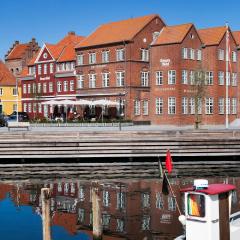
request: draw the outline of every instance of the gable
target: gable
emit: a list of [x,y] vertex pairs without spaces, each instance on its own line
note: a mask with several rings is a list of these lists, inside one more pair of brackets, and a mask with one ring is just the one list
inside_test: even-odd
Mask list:
[[39,53],[39,55],[38,55],[36,60],[35,63],[40,62],[44,62],[53,61],[55,60],[52,56],[50,52],[47,48],[46,45],[44,45]]

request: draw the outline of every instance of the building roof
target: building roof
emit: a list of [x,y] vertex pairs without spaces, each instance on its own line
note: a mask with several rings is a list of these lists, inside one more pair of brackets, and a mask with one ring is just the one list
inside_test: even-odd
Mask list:
[[76,46],[76,48],[93,47],[91,46],[103,45],[112,43],[116,43],[126,41],[130,41],[151,21],[155,18],[160,18],[159,15],[151,15],[135,18],[133,18],[121,21],[104,24],[98,27],[96,31],[95,31],[86,38]]
[[28,44],[16,44],[8,55],[6,59],[9,60],[19,59],[23,57],[22,56],[26,53],[24,52],[27,50],[28,46]]
[[238,46],[239,44],[240,46],[240,31],[234,31],[236,32],[232,32],[234,38]]
[[76,32],[69,32],[68,35],[67,35],[61,40],[56,44],[59,45],[63,45],[65,46],[69,44],[73,44],[75,45],[80,43],[84,38],[83,36],[79,36],[74,33]]
[[212,28],[202,29],[198,30],[198,33],[202,41],[206,46],[217,45],[218,45],[224,36],[224,35],[226,32],[226,26],[222,26],[220,27],[216,27]]
[[185,24],[173,26],[164,26],[159,35],[152,45],[161,45],[168,44],[181,43],[184,39],[189,31],[193,25],[194,24],[189,23],[187,24]]
[[16,84],[16,79],[13,74],[9,71],[5,64],[0,60],[0,86],[15,86]]

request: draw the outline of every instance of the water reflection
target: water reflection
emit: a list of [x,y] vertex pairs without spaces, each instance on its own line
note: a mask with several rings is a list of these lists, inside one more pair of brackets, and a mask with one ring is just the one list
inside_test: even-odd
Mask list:
[[[5,183],[0,184],[0,215],[1,239],[42,239],[42,229],[41,220],[42,210],[41,189],[45,187],[51,189],[50,200],[50,210],[52,239],[70,240],[75,239],[92,239],[92,198],[91,193],[92,183],[88,181],[74,180],[70,182],[57,181],[33,184],[24,182],[16,184],[12,183],[7,184]],[[104,232],[104,239],[128,239],[132,240],[149,239],[157,240],[168,239],[172,239],[182,233],[182,228],[177,219],[178,215],[175,198],[171,194],[167,195],[162,194],[162,184],[161,180],[129,180],[118,182],[98,182],[98,186],[100,193],[101,202],[102,220]],[[179,191],[180,188],[190,186],[193,181],[192,177],[182,179],[171,179],[172,186],[179,204],[182,205],[181,195]],[[240,178],[219,178],[209,178],[209,183],[230,183],[240,187]],[[232,198],[234,212],[239,210],[239,197],[240,192],[238,187]],[[12,224],[7,221],[11,220]]]

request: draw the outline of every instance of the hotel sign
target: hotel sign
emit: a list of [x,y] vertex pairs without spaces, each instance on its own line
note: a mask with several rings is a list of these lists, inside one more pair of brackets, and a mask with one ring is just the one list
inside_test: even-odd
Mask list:
[[50,77],[48,76],[46,77],[40,77],[40,80],[50,80]]
[[169,66],[171,61],[170,59],[160,59],[160,64],[163,66]]

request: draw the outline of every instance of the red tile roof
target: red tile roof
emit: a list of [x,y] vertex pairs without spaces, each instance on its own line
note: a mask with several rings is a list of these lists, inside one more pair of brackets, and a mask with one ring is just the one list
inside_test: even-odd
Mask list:
[[239,44],[240,46],[240,31],[234,31],[236,32],[232,32],[234,38],[238,46]]
[[97,28],[97,30],[90,35],[76,46],[76,48],[88,47],[107,44],[111,43],[115,43],[119,42],[128,41],[132,40],[147,24],[155,18],[161,18],[157,15],[149,15],[144,17],[134,18],[130,19],[121,21],[104,24]]
[[190,24],[185,24],[173,26],[167,26],[163,28],[155,42],[151,45],[161,45],[168,44],[181,43],[184,39],[189,31],[193,25],[194,24],[188,23]]
[[224,36],[224,35],[226,32],[226,26],[222,26],[220,27],[216,27],[212,28],[202,29],[198,30],[199,35],[201,39],[206,46],[217,45],[218,45]]
[[28,47],[28,44],[19,44],[15,45],[15,46],[9,54],[6,59],[9,60],[19,59],[23,57],[21,56],[23,56],[25,52]]
[[83,36],[79,36],[77,35],[73,32],[69,32],[67,36],[66,36],[56,44],[59,45],[63,45],[65,46],[69,44],[73,44],[75,45],[80,43],[84,38]]
[[16,83],[16,79],[13,75],[8,69],[4,63],[0,60],[0,86],[14,86]]

